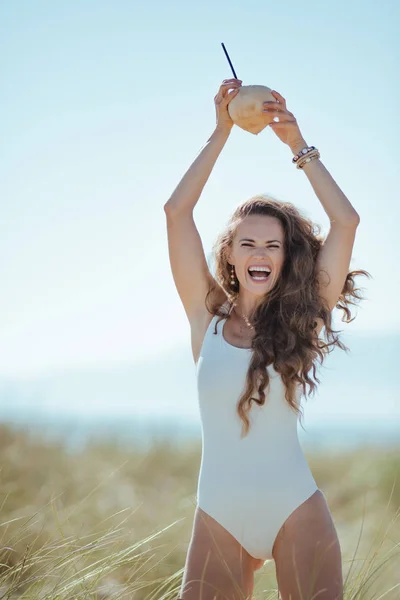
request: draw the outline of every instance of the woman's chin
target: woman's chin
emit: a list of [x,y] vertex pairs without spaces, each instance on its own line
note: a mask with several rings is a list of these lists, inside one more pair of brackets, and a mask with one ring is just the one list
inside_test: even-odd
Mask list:
[[257,293],[264,293],[265,290],[269,288],[272,280],[271,279],[272,275],[269,275],[268,279],[260,280],[254,280],[249,274],[247,277],[246,284],[247,280],[251,287],[251,290],[257,290],[259,287],[260,291],[260,292]]

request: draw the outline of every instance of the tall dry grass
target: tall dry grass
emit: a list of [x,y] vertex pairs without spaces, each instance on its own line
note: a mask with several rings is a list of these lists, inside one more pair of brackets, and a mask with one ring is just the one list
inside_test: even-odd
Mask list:
[[[91,440],[77,453],[68,451],[62,442],[49,442],[28,431],[18,431],[4,425],[0,429],[1,480],[1,516],[0,599],[37,599],[56,600],[87,599],[174,600],[178,595],[191,531],[201,450],[200,442],[185,446],[163,442],[155,443],[146,453],[135,447],[127,447],[115,440],[101,441]],[[400,505],[400,447],[385,451],[366,446],[350,453],[306,455],[318,485],[324,492],[334,518],[342,549],[346,600],[400,600],[400,526],[398,517]],[[268,562],[256,574],[254,600],[277,598],[277,587],[273,562]]]

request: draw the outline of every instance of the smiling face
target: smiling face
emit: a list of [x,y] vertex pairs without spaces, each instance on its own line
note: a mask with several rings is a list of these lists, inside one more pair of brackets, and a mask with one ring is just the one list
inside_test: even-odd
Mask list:
[[[285,255],[284,240],[284,231],[280,220],[275,217],[264,215],[249,215],[242,220],[237,227],[228,258],[229,263],[235,267],[235,272],[240,284],[239,294],[244,304],[248,306],[262,297],[274,286],[280,275],[284,262]],[[271,272],[268,278],[261,280],[253,279],[249,272],[249,268],[258,266],[270,267]]]

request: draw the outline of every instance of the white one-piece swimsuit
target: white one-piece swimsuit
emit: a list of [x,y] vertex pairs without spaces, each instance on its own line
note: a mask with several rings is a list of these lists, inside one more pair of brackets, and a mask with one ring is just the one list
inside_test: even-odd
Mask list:
[[[228,343],[223,336],[223,329],[226,319],[222,319],[217,326],[217,335],[213,332],[219,316],[213,316],[205,335],[196,368],[196,380],[202,431],[202,452],[196,499],[198,506],[229,532],[253,558],[271,560],[273,544],[281,527],[292,512],[310,497],[318,489],[299,442],[297,430],[298,416],[285,399],[285,390],[281,377],[271,365],[267,367],[270,380],[269,386],[264,391],[266,396],[264,405],[260,406],[252,400],[249,414],[250,429],[246,437],[241,440],[242,422],[237,412],[237,403],[243,391],[252,350],[239,348]],[[259,398],[256,390],[252,396]],[[303,390],[298,386],[299,395]]]

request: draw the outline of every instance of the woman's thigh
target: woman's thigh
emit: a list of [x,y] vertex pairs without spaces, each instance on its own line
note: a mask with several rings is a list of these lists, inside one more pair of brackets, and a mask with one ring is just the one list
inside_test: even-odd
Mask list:
[[317,490],[314,494],[294,511],[285,522],[278,534],[273,549],[278,585],[282,600],[343,600],[343,585],[341,551],[335,526],[324,495],[321,490]]
[[191,539],[188,549],[180,594],[181,600],[241,600],[250,599],[254,584],[254,569],[259,567],[258,562],[239,543],[235,538],[214,519],[197,506],[195,513]]

